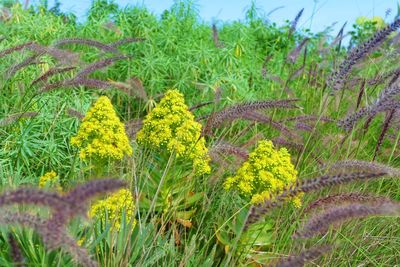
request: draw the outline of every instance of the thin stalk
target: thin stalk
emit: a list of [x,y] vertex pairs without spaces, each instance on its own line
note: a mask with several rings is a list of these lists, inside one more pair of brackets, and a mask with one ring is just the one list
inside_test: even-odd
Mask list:
[[[241,237],[246,225],[246,222],[250,214],[251,209],[250,208],[248,212],[242,226],[241,227],[240,233],[238,235],[235,239],[234,244],[232,246],[232,250],[229,252],[228,257],[225,263],[225,266],[230,266],[228,265],[232,257],[232,256],[235,252],[237,248],[238,243]],[[248,205],[250,204],[246,204],[246,206]]]
[[156,203],[157,198],[160,192],[162,186],[164,182],[168,172],[172,164],[174,157],[175,154],[173,153],[172,152],[168,160],[167,164],[165,168],[158,186],[156,192],[154,196],[151,204],[147,215],[144,221],[147,221]]
[[388,165],[390,164],[393,158],[395,151],[399,144],[400,138],[400,131],[399,131],[396,138],[395,142],[391,151],[390,157],[389,157],[388,161]]

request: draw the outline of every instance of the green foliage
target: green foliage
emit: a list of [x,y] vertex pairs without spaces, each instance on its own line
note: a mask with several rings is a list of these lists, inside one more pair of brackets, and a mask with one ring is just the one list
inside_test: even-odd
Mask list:
[[[109,45],[124,38],[137,37],[144,41],[121,44],[117,50],[131,58],[90,74],[90,78],[126,84],[133,79],[145,89],[149,99],[140,99],[114,87],[106,90],[90,89],[85,86],[63,87],[48,93],[39,93],[44,83],[30,84],[49,69],[59,67],[60,61],[46,54],[38,56],[38,63],[21,68],[11,78],[0,80],[0,122],[18,113],[37,112],[37,116],[20,118],[0,128],[0,188],[36,185],[40,176],[52,169],[58,173],[63,189],[94,177],[91,168],[81,162],[77,153],[70,145],[71,137],[77,134],[80,121],[66,112],[71,108],[85,115],[95,99],[104,94],[109,97],[120,119],[125,123],[144,118],[167,90],[175,88],[182,92],[188,107],[207,102],[212,103],[193,110],[196,119],[204,126],[207,122],[202,117],[236,103],[269,99],[298,98],[299,109],[272,109],[265,112],[275,124],[249,121],[238,119],[216,130],[213,137],[206,137],[206,144],[211,152],[219,142],[226,142],[250,152],[259,139],[273,140],[275,145],[287,147],[300,177],[314,176],[320,172],[320,165],[348,158],[371,160],[384,117],[380,115],[372,121],[368,130],[364,131],[362,122],[349,134],[334,123],[353,110],[359,94],[359,83],[339,95],[330,96],[325,86],[326,77],[336,62],[341,62],[344,51],[330,50],[328,31],[313,34],[302,28],[289,35],[290,22],[282,26],[267,21],[255,2],[251,3],[243,21],[216,22],[219,45],[214,44],[212,26],[200,19],[196,1],[175,1],[174,5],[158,17],[142,6],[119,8],[115,1],[98,0],[93,2],[85,22],[78,22],[73,14],[62,14],[56,5],[54,9],[41,5],[24,10],[20,5],[10,6],[11,16],[0,24],[0,35],[7,38],[0,43],[0,51],[30,41],[49,46],[64,38],[80,38],[96,40]],[[86,247],[102,266],[239,266],[269,264],[278,256],[298,251],[302,245],[291,240],[291,236],[298,225],[301,211],[288,206],[276,210],[248,229],[243,229],[250,204],[233,192],[226,192],[222,187],[227,177],[234,175],[242,162],[233,155],[224,154],[213,159],[211,174],[198,178],[192,172],[191,164],[164,151],[150,151],[131,137],[133,155],[107,167],[106,174],[128,180],[136,202],[135,226],[129,225],[122,215],[120,232],[110,231],[110,224],[99,221],[88,224],[78,218],[69,227],[70,232]],[[342,247],[320,262],[322,266],[371,265],[381,262],[389,266],[398,263],[399,229],[396,219],[385,218],[383,223],[371,219],[361,226],[351,225],[331,232],[316,242],[342,240]],[[17,227],[12,231],[22,250],[28,266],[75,266],[67,253],[46,250],[38,236],[32,231]],[[89,64],[108,57],[110,53],[83,44],[69,44],[62,47],[63,51],[73,51],[79,55],[79,60],[73,63],[76,69],[50,77],[49,83],[70,79]],[[365,61],[363,69],[354,71],[354,77],[369,80],[384,73],[396,65],[388,49]],[[385,138],[377,160],[400,167],[398,124],[393,124]],[[348,187],[344,189],[378,193],[397,199],[400,195],[398,180],[393,179]],[[1,58],[0,73],[4,74],[13,66],[35,53],[25,48]],[[354,26],[351,46],[366,40],[377,29],[375,21]],[[0,227],[0,266],[11,266],[6,227]],[[375,100],[384,85],[367,86],[360,102],[362,107]],[[303,49],[294,64],[287,63],[287,56],[305,38],[309,38],[306,54]],[[297,121],[293,117],[316,115],[314,120]],[[316,196],[304,195],[304,206]],[[46,210],[32,209],[32,211],[46,214]],[[291,138],[287,131],[296,133]],[[367,245],[371,239],[375,246]],[[320,193],[327,194],[334,189]]]

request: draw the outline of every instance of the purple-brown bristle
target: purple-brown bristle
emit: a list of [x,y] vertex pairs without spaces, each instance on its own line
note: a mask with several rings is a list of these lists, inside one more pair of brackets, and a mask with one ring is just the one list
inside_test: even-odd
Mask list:
[[93,63],[87,66],[79,72],[76,74],[75,79],[87,78],[87,76],[95,71],[106,67],[114,63],[119,60],[125,59],[129,58],[128,57],[121,55],[119,56],[117,56],[109,58],[104,59]]
[[322,246],[313,247],[301,252],[299,255],[291,255],[288,257],[280,260],[276,263],[269,266],[280,267],[300,267],[304,266],[307,262],[314,260],[331,250],[331,246],[326,245]]
[[119,53],[119,51],[114,47],[103,43],[96,40],[79,38],[65,38],[67,39],[58,40],[54,45],[55,47],[60,46],[62,46],[68,44],[79,44],[91,46],[95,47],[106,52]]
[[373,203],[361,204],[353,204],[335,207],[333,207],[320,214],[314,216],[305,224],[301,230],[294,234],[294,238],[309,238],[314,236],[318,234],[325,234],[328,230],[330,225],[342,223],[348,220],[365,217],[379,215],[396,215],[400,213],[400,203],[388,202]]

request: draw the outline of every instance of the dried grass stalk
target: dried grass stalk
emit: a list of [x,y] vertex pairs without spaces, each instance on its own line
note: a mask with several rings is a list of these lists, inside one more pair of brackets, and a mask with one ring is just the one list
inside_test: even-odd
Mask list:
[[132,88],[135,95],[136,95],[145,101],[149,100],[148,99],[148,96],[146,91],[143,85],[143,83],[139,78],[135,77],[130,77],[127,82],[131,87]]

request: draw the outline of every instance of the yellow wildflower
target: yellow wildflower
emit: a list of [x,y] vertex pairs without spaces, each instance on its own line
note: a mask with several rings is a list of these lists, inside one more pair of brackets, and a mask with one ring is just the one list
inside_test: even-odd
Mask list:
[[[248,159],[238,170],[235,176],[228,177],[224,183],[224,187],[226,190],[235,189],[239,191],[243,196],[251,198],[251,203],[259,203],[272,198],[284,190],[287,186],[296,182],[297,172],[290,160],[290,155],[285,147],[278,150],[275,149],[271,141],[261,141],[255,150],[250,154]],[[298,207],[301,205],[301,194],[291,200],[294,205]]]
[[112,228],[118,231],[121,226],[121,220],[125,211],[125,219],[127,223],[133,222],[135,225],[134,214],[135,206],[133,197],[130,190],[125,189],[121,189],[103,200],[99,200],[92,205],[89,214],[89,218],[96,218],[102,221],[105,226],[106,218],[112,223]]
[[367,23],[372,23],[375,25],[375,29],[379,30],[380,29],[384,28],[386,25],[386,24],[383,18],[379,16],[374,16],[371,18],[369,18],[365,16],[361,16],[356,19],[356,24],[360,25],[361,26]]
[[39,178],[39,188],[55,188],[57,191],[62,192],[62,187],[61,187],[59,182],[59,178],[56,172],[52,171],[45,173],[44,175]]
[[120,160],[125,155],[132,155],[132,148],[125,130],[124,125],[119,119],[108,97],[104,96],[101,96],[92,107],[91,107],[82,121],[76,136],[71,138],[71,144],[76,147],[80,148],[80,158],[85,161],[89,159],[100,161],[108,159]]
[[194,168],[197,175],[205,174],[210,172],[208,151],[205,145],[205,141],[204,137],[200,137],[201,133],[201,124],[195,121],[193,114],[189,110],[184,101],[183,95],[178,90],[169,90],[161,100],[159,104],[144,118],[142,129],[138,132],[137,137],[138,142],[151,147],[160,149],[164,148],[171,152],[176,153],[177,158],[187,158],[191,160]]

